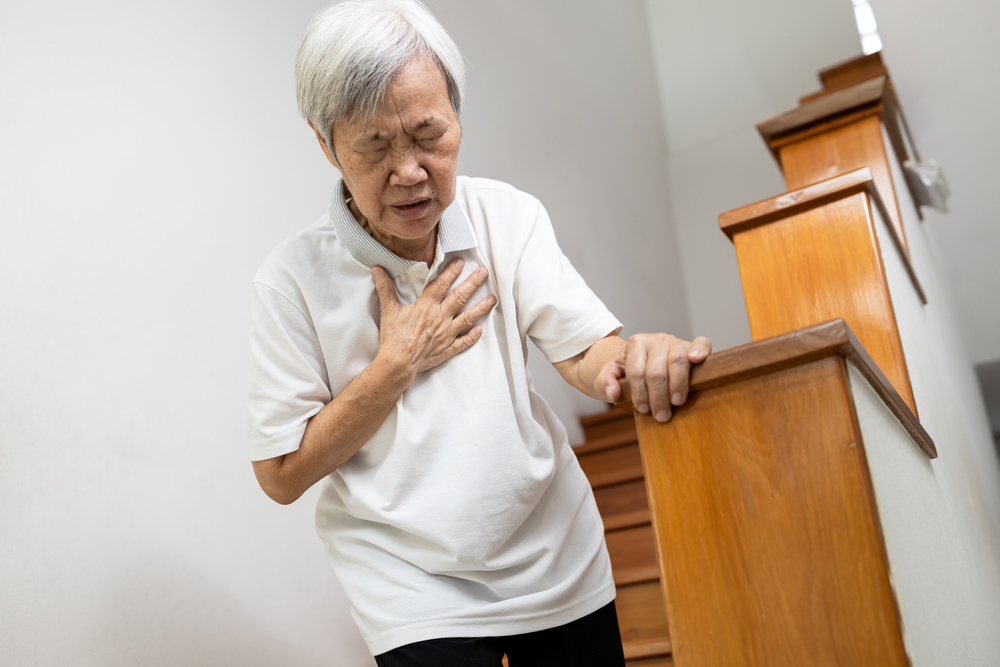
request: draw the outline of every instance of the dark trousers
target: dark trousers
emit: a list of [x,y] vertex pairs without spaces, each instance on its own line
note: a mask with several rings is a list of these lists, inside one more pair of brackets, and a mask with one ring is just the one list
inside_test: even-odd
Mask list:
[[378,667],[500,667],[503,655],[507,654],[509,667],[624,667],[625,663],[614,602],[576,621],[555,628],[519,635],[497,637],[449,638],[428,640],[403,646],[375,657]]

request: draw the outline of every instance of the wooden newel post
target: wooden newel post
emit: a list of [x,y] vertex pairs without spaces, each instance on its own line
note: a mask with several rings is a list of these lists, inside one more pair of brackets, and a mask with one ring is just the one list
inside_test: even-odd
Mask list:
[[720,226],[735,244],[753,340],[759,340],[843,316],[913,413],[917,412],[886,272],[887,258],[904,267],[912,288],[924,302],[923,291],[911,266],[902,240],[887,223],[888,213],[871,171],[866,167],[832,179],[719,215]]
[[[913,443],[927,455],[935,456],[934,446],[907,406],[841,319],[796,332],[714,354],[692,373],[692,396],[667,424],[636,414],[640,445],[676,667],[843,665],[881,667],[908,664],[867,462],[857,401],[877,402],[906,428]],[[913,445],[878,441],[877,447]]]
[[905,252],[908,248],[892,172],[914,152],[889,76],[879,54],[875,53],[855,59],[819,72],[824,88],[801,99],[798,107],[758,123],[757,128],[779,163],[789,190],[796,190],[867,166],[871,170],[875,184],[886,205],[887,221],[898,236]]

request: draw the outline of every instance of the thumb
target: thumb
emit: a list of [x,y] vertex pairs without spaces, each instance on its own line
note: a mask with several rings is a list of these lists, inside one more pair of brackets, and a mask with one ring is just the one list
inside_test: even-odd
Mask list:
[[372,275],[378,297],[380,304],[380,309],[383,314],[387,312],[392,313],[399,305],[397,296],[394,284],[385,270],[377,266],[372,268]]
[[611,360],[604,365],[595,380],[594,385],[598,392],[604,395],[606,401],[614,403],[620,398],[622,393],[621,384],[624,374],[623,370],[617,360]]

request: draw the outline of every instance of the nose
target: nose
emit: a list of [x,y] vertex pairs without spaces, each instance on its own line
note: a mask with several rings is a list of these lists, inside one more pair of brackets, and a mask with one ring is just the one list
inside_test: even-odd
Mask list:
[[390,177],[389,181],[390,185],[408,187],[418,184],[428,178],[428,174],[417,158],[414,151],[409,150],[400,155]]

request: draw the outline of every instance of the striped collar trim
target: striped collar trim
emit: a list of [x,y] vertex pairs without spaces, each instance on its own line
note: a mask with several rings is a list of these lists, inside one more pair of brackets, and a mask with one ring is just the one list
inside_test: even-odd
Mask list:
[[[400,257],[383,246],[370,236],[353,217],[344,199],[342,178],[337,184],[329,209],[329,217],[337,233],[338,239],[356,261],[369,268],[380,266],[387,270],[394,279],[417,263]],[[470,224],[456,200],[443,212],[438,225],[438,247],[445,253],[473,248],[477,245]]]

